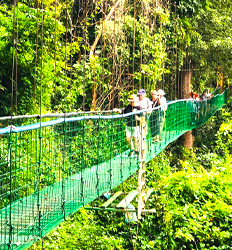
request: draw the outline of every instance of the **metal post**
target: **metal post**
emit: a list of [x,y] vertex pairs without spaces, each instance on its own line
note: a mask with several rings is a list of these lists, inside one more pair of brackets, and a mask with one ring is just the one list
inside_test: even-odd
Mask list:
[[145,176],[146,170],[145,162],[146,158],[146,131],[147,127],[145,119],[145,114],[143,114],[143,115],[140,119],[140,127],[141,135],[139,145],[139,164],[138,183],[138,219],[141,219],[142,208],[143,209],[145,208],[146,196]]

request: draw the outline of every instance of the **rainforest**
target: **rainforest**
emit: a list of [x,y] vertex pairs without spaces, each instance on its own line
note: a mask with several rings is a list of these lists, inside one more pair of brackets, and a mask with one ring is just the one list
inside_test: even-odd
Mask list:
[[[232,249],[232,171],[232,100],[230,94],[232,71],[232,0],[46,0],[0,0],[0,198],[0,249],[155,249],[159,250],[210,249]],[[127,131],[128,120],[134,120],[134,115],[122,114],[133,96],[139,94],[139,90],[145,91],[147,98],[151,99],[153,91],[163,93],[168,104],[165,108],[161,105],[152,110],[138,114],[141,129],[146,127],[141,144],[137,157],[131,154]],[[125,212],[90,209],[94,207],[101,208],[101,204],[121,190],[124,195],[139,187],[153,190],[146,202],[147,209],[153,209],[154,213],[142,213],[141,219],[129,221]],[[143,185],[137,175],[143,167]],[[136,208],[139,202],[137,198],[130,204]],[[159,131],[154,139],[152,125]],[[204,102],[205,91],[210,94],[210,98]],[[151,116],[158,122],[150,123]],[[194,94],[199,100],[191,100]],[[141,152],[146,148],[146,156]]]

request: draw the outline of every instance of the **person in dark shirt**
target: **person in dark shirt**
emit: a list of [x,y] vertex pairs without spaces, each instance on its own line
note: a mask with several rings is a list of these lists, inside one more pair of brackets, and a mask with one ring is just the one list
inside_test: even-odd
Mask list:
[[[153,141],[156,141],[159,134],[159,113],[157,109],[152,111],[149,121],[150,121],[150,126],[151,134],[153,138]],[[151,97],[152,108],[153,108],[157,107],[161,105],[160,98],[157,91],[153,90],[151,93],[152,99]]]
[[[138,144],[140,133],[140,125],[139,121],[140,119],[140,115],[138,114],[136,115],[134,115],[126,117],[126,136],[127,142],[130,148],[130,152],[128,156],[133,156],[134,152],[137,156],[138,154]],[[127,100],[131,103],[124,109],[120,109],[114,108],[113,111],[116,112],[124,114],[136,112],[143,109],[142,107],[137,104],[138,98],[136,95],[131,95],[129,99]]]

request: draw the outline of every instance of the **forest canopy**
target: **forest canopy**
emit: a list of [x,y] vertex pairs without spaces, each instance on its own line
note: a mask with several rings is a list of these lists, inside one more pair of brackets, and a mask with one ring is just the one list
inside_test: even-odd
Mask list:
[[205,1],[155,1],[149,0],[131,1],[125,0],[111,1],[83,1],[38,1],[34,3],[30,1],[0,2],[0,92],[2,97],[0,101],[1,116],[52,112],[64,112],[95,109],[105,110],[124,106],[128,95],[137,91],[141,87],[149,92],[155,88],[163,88],[167,94],[169,100],[181,98],[178,94],[180,86],[180,75],[187,70],[191,70],[191,81],[192,89],[201,92],[207,87],[212,90],[217,86],[219,74],[223,76],[225,86],[231,77],[231,19],[232,13],[230,1],[215,0]]

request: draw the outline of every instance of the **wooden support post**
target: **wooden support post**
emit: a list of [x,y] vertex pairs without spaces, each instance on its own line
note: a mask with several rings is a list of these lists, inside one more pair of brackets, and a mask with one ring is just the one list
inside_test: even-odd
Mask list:
[[122,194],[122,191],[118,191],[120,192],[115,193],[111,198],[104,203],[101,207],[104,208],[108,207],[116,198]]
[[137,194],[139,192],[136,190],[132,190],[116,207],[117,208],[122,208],[126,209],[127,207]]
[[137,214],[138,219],[141,219],[142,209],[145,209],[146,195],[145,177],[146,171],[145,161],[146,159],[146,135],[147,125],[145,119],[145,113],[144,115],[140,120],[140,130],[141,132],[139,152],[139,164],[138,183],[138,216]]
[[[132,212],[137,212],[137,210],[135,209],[125,209],[113,208],[109,207],[111,208],[95,207],[84,207],[85,210],[89,210],[104,211],[108,211],[121,212],[125,213]],[[141,212],[144,213],[156,213],[158,212],[154,209],[145,209]]]

